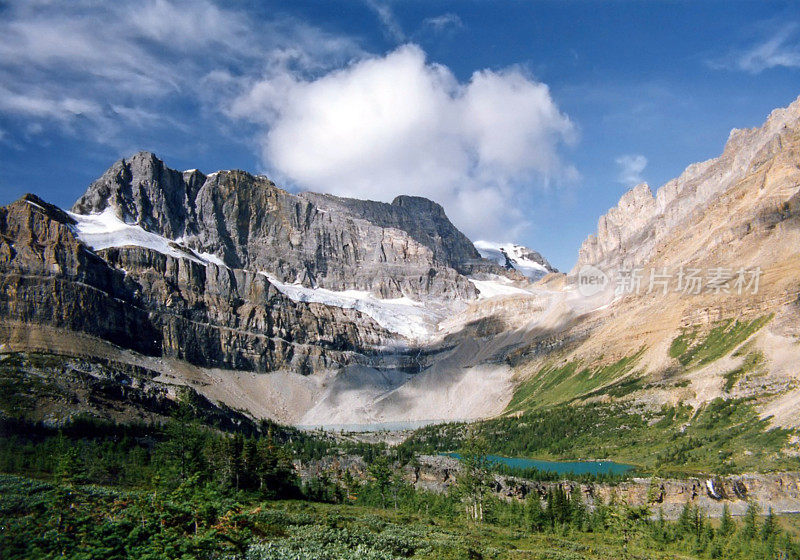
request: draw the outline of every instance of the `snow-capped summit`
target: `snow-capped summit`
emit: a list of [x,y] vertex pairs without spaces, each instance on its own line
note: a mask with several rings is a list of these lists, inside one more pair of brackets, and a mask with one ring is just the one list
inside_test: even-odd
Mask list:
[[480,240],[473,244],[483,258],[494,262],[510,270],[515,270],[532,280],[536,280],[551,272],[558,272],[541,254],[524,246],[513,243],[502,243]]

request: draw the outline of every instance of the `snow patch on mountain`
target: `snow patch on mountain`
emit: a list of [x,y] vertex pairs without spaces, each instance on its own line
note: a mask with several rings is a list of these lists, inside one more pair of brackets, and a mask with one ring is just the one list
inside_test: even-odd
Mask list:
[[147,248],[169,256],[187,259],[206,266],[210,262],[221,265],[221,261],[218,257],[211,255],[202,256],[172,240],[154,233],[145,230],[139,226],[127,223],[117,217],[113,208],[109,207],[101,213],[85,215],[67,212],[76,222],[74,229],[79,239],[94,250],[100,250],[109,248],[131,246]]
[[[336,291],[320,288],[310,288],[297,284],[284,283],[266,272],[262,272],[279,291],[296,302],[310,302],[348,309],[354,309],[370,317],[387,330],[413,341],[428,340],[436,331],[436,325],[449,311],[435,306],[428,306],[407,297],[391,299],[380,299],[366,291],[354,290]],[[140,226],[127,223],[117,217],[113,209],[109,207],[101,213],[87,215],[68,213],[77,222],[73,227],[79,239],[94,250],[131,246],[150,249],[166,255],[190,260],[205,266],[213,263],[218,266],[227,266],[220,257],[211,253],[194,251],[181,244],[182,239],[173,240],[145,230]]]
[[429,338],[435,331],[441,316],[432,309],[419,302],[406,297],[387,299],[377,298],[367,291],[353,290],[335,291],[322,288],[311,288],[298,284],[291,284],[282,282],[265,272],[260,272],[282,293],[295,302],[319,303],[330,306],[356,310],[372,318],[384,328],[411,340],[419,341]]
[[539,253],[528,248],[514,243],[502,243],[480,240],[473,244],[483,258],[494,262],[508,269],[512,269],[531,279],[536,280],[555,270]]
[[481,280],[470,278],[469,280],[479,291],[479,300],[497,297],[515,295],[531,295],[531,292],[522,288],[515,286],[510,279],[500,276],[494,276],[488,280],[485,279]]

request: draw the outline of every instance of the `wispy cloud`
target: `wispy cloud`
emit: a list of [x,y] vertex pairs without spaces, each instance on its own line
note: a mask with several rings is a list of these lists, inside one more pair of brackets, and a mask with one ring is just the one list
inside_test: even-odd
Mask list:
[[627,154],[618,157],[615,161],[619,169],[618,177],[618,181],[626,186],[633,186],[644,181],[642,174],[647,165],[648,161],[644,155],[638,154]]
[[737,50],[723,58],[709,61],[710,67],[738,70],[750,73],[757,74],[769,69],[781,67],[786,68],[800,68],[800,36],[797,23],[790,23],[781,25],[770,25],[770,31],[761,37],[759,41],[745,48]]
[[289,67],[311,72],[341,64],[361,54],[356,42],[289,20],[273,20],[255,25],[248,13],[221,7],[208,0],[150,0],[143,2],[103,2],[88,0],[74,3],[11,2],[4,10],[0,33],[0,114],[25,120],[28,130],[34,122],[40,130],[56,127],[67,133],[86,135],[106,143],[128,145],[132,130],[146,127],[150,130],[177,127],[181,124],[173,117],[176,105],[217,105],[216,95],[203,88],[208,76],[222,71],[245,83],[258,78],[265,67]]
[[737,62],[740,68],[749,72],[758,73],[764,70],[776,67],[800,68],[800,46],[797,40],[797,24],[791,24],[780,29],[771,37],[764,42],[755,46],[741,56]]
[[366,0],[367,6],[374,11],[384,28],[388,36],[396,42],[401,43],[406,41],[406,36],[401,26],[395,16],[393,11],[388,3],[380,0]]
[[423,21],[423,25],[439,32],[449,29],[458,29],[464,27],[464,23],[458,15],[454,13],[446,13],[436,16],[427,18]]

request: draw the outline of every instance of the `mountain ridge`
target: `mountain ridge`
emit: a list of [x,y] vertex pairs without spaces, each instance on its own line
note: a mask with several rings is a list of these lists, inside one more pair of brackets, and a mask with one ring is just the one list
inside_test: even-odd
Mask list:
[[[800,301],[800,100],[772,114],[762,127],[732,133],[720,157],[693,165],[654,194],[645,183],[632,188],[599,222],[597,234],[585,241],[575,268],[568,274],[555,273],[524,247],[493,244],[498,262],[475,258],[478,249],[451,224],[438,203],[415,197],[399,197],[390,204],[309,193],[291,195],[262,177],[235,170],[211,173],[171,170],[149,152],[115,163],[67,213],[32,196],[0,210],[0,324],[6,351],[72,352],[59,338],[74,340],[78,352],[114,352],[107,343],[138,354],[165,384],[190,384],[212,399],[302,425],[462,419],[525,413],[528,407],[577,406],[598,401],[652,411],[680,402],[699,409],[715,399],[745,399],[779,425],[800,425],[795,403],[800,396],[800,379],[797,374]],[[605,290],[592,295],[580,293],[577,274],[585,264],[607,270],[629,266],[650,270],[724,267],[763,271],[760,289],[751,293],[654,291],[615,292],[613,275]],[[548,274],[532,284],[513,264],[527,258]]]
[[[279,188],[267,178],[238,170],[221,171],[205,175],[195,170],[183,173],[169,168],[151,152],[140,152],[128,159],[121,159],[89,187],[72,208],[73,213],[85,215],[96,214],[111,208],[119,219],[181,243],[192,249],[215,255],[232,268],[263,270],[277,276],[281,281],[337,290],[358,289],[370,291],[381,297],[422,296],[475,298],[475,290],[462,276],[481,258],[470,241],[450,223],[441,207],[434,202],[417,197],[397,197],[391,204],[343,198],[313,193],[292,194]],[[358,268],[371,266],[384,268],[364,274]],[[435,269],[437,278],[425,278]]]
[[693,213],[699,211],[725,189],[740,180],[754,163],[781,149],[782,137],[796,129],[800,118],[800,96],[787,107],[773,110],[762,126],[748,129],[732,129],[721,156],[690,165],[677,177],[665,183],[654,194],[646,183],[640,183],[622,195],[619,202],[598,220],[597,232],[589,236],[580,247],[578,259],[570,274],[575,275],[583,265],[604,266],[608,268],[637,265],[655,245],[664,233],[677,227]]

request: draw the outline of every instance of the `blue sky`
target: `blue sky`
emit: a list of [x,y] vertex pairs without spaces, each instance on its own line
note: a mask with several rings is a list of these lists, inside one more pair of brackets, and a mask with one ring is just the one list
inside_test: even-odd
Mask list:
[[640,179],[657,188],[691,163],[719,155],[731,129],[760,125],[772,109],[789,104],[800,94],[800,4],[793,2],[516,2],[356,1],[232,2],[147,0],[135,3],[0,1],[0,205],[31,191],[66,208],[116,159],[147,148],[172,167],[207,171],[234,167],[267,174],[289,190],[315,190],[387,201],[401,193],[426,195],[442,203],[455,223],[475,240],[516,241],[538,249],[562,270],[573,266],[581,241],[596,228],[597,219]]

